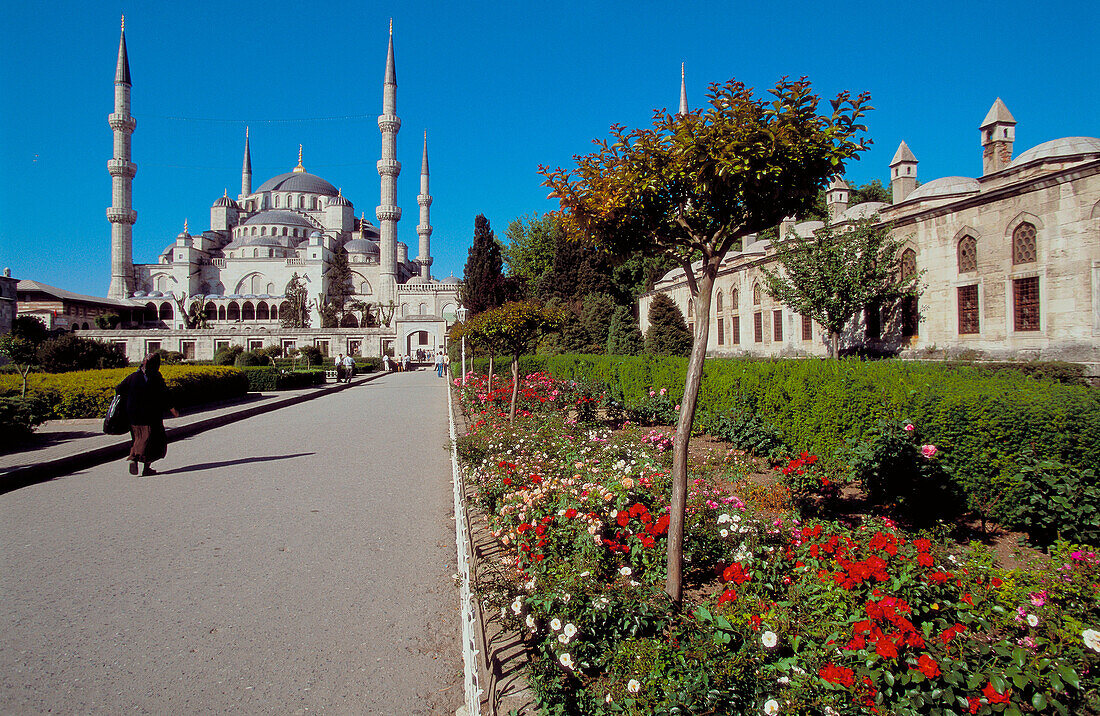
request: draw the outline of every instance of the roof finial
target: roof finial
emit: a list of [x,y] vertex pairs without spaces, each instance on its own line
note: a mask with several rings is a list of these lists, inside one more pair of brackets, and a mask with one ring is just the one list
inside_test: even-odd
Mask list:
[[300,173],[305,171],[303,164],[302,155],[302,144],[299,144],[298,161],[298,165],[294,168],[294,172]]
[[124,31],[125,29],[125,17],[124,12],[121,16],[121,31],[125,32]]
[[223,198],[227,198],[227,189],[226,187],[223,191]]
[[360,220],[359,229],[361,233],[365,233],[365,228],[366,224],[365,219],[365,211],[362,210]]
[[189,219],[185,218],[184,231],[183,230],[184,235],[189,233],[188,220]]
[[389,20],[389,33],[392,37],[393,31],[393,23],[392,16]]
[[246,140],[248,140],[249,136],[249,127],[250,126],[246,125]]

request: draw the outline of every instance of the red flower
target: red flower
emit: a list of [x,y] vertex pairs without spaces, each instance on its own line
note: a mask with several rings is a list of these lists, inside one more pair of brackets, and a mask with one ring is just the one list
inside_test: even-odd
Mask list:
[[1006,690],[1003,694],[997,691],[990,681],[984,688],[982,693],[988,700],[990,704],[1008,704],[1011,690],[1006,688]]
[[925,553],[929,552],[931,548],[931,544],[930,540],[926,539],[917,539],[913,541],[914,547],[919,551],[917,552]]
[[924,553],[919,553],[917,559],[918,564],[924,567],[929,567],[933,566],[934,562],[933,558],[930,554]]
[[898,656],[897,646],[886,638],[881,638],[876,644],[875,652],[883,658],[896,659]]
[[521,534],[531,529],[531,525],[527,523],[521,523],[517,529],[517,532]]
[[572,519],[578,514],[576,509],[572,508],[568,508],[563,515],[568,519]]
[[502,479],[503,485],[508,486],[512,485],[512,481],[510,477],[506,477]]
[[733,583],[740,585],[751,579],[750,575],[746,573],[740,563],[734,563],[725,569],[722,575],[724,581]]
[[844,686],[850,688],[854,685],[854,674],[853,670],[846,668],[837,666],[830,662],[826,666],[819,670],[818,675],[823,679],[831,683]]
[[1002,586],[1003,582],[1000,578],[995,577],[991,579],[991,584],[994,588],[998,588]]
[[936,661],[927,654],[923,654],[919,657],[917,669],[923,673],[926,677],[930,679],[940,675],[942,673]]
[[546,532],[546,528],[544,525],[540,524],[535,529],[535,534],[540,536],[544,534]]
[[737,597],[736,591],[730,588],[725,590],[716,603],[721,604],[734,601]]
[[616,519],[618,524],[622,527],[626,527],[630,519],[630,515],[627,511],[623,510],[618,512]]
[[972,606],[974,605],[972,596],[970,593],[966,593],[962,596],[961,600],[966,603]]

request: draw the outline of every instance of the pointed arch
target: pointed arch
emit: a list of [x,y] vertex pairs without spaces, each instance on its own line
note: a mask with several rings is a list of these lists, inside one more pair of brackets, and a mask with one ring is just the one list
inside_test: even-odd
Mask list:
[[716,302],[716,312],[720,312],[723,311],[723,293],[721,289],[716,290],[715,304]]
[[269,320],[270,316],[269,305],[264,301],[259,301],[256,307],[255,315],[255,319],[264,321]]
[[230,321],[237,321],[241,320],[241,312],[239,304],[235,301],[231,301],[227,306],[226,315],[226,319]]
[[241,311],[241,321],[254,321],[256,318],[255,307],[251,301],[245,301],[242,306]]
[[1100,219],[1100,200],[1095,204],[1094,204],[1090,213],[1090,219]]
[[970,226],[963,226],[954,236],[956,250],[957,270],[960,274],[977,270],[977,254],[978,232]]

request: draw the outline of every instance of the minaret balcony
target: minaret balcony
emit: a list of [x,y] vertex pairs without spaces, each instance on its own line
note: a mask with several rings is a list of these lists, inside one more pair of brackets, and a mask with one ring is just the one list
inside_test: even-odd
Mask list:
[[132,209],[109,207],[106,212],[110,223],[135,224],[137,215],[136,212]]
[[136,166],[134,163],[124,159],[112,159],[108,161],[108,170],[111,176],[133,178],[136,173]]
[[429,267],[433,264],[434,258],[430,256],[420,256],[422,257],[417,257],[416,261],[421,265]]
[[376,216],[379,221],[399,221],[401,217],[401,208],[396,206],[378,206],[376,209]]
[[378,173],[382,176],[386,176],[397,177],[401,171],[401,163],[395,159],[379,159],[376,165]]
[[416,227],[416,233],[420,236],[425,238],[430,237],[433,232],[433,227],[430,225],[421,224]]
[[432,203],[433,199],[431,195],[419,194],[417,197],[417,201],[420,206],[425,207],[430,207]]
[[113,131],[124,131],[132,133],[136,127],[136,120],[128,114],[111,113],[108,118],[109,125]]
[[387,114],[383,114],[378,117],[378,125],[380,130],[384,133],[392,133],[396,134],[400,130],[401,124],[400,118],[395,115]]

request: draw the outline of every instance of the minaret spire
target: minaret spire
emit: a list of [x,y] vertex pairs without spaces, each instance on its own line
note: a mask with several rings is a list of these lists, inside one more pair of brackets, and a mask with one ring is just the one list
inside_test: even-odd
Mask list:
[[303,165],[303,148],[302,144],[299,144],[298,158],[298,162],[297,166],[293,170],[293,172],[298,173],[306,172]]
[[424,136],[423,154],[420,181],[420,194],[416,197],[420,208],[420,220],[416,230],[419,237],[419,253],[417,260],[420,267],[420,276],[424,279],[431,279],[430,268],[434,260],[430,254],[430,237],[433,230],[430,224],[430,206],[432,202],[432,198],[429,192],[429,170],[427,144],[427,133],[425,129]]
[[682,116],[688,114],[689,111],[687,98],[686,87],[684,63],[681,63],[681,79],[680,94],[678,116]]
[[134,273],[132,259],[132,227],[136,220],[136,213],[132,208],[132,181],[137,169],[131,159],[131,136],[136,127],[136,122],[130,113],[131,89],[131,78],[126,47],[123,15],[121,23],[120,38],[115,77],[114,111],[109,115],[108,122],[113,132],[113,157],[108,163],[108,169],[112,179],[112,205],[107,210],[107,217],[111,225],[111,280],[107,295],[112,298],[128,298],[134,291]]
[[244,154],[242,171],[241,200],[252,194],[251,184],[252,178],[252,170],[250,150],[249,131],[249,126],[246,127]]
[[379,299],[384,302],[396,300],[397,269],[396,265],[397,243],[397,224],[401,216],[401,210],[397,205],[396,188],[401,166],[397,160],[396,140],[401,124],[396,108],[396,94],[397,88],[391,18],[383,94],[383,110],[377,121],[382,136],[381,157],[377,163],[377,168],[380,175],[380,203],[376,210],[376,215],[379,221],[380,277]]

